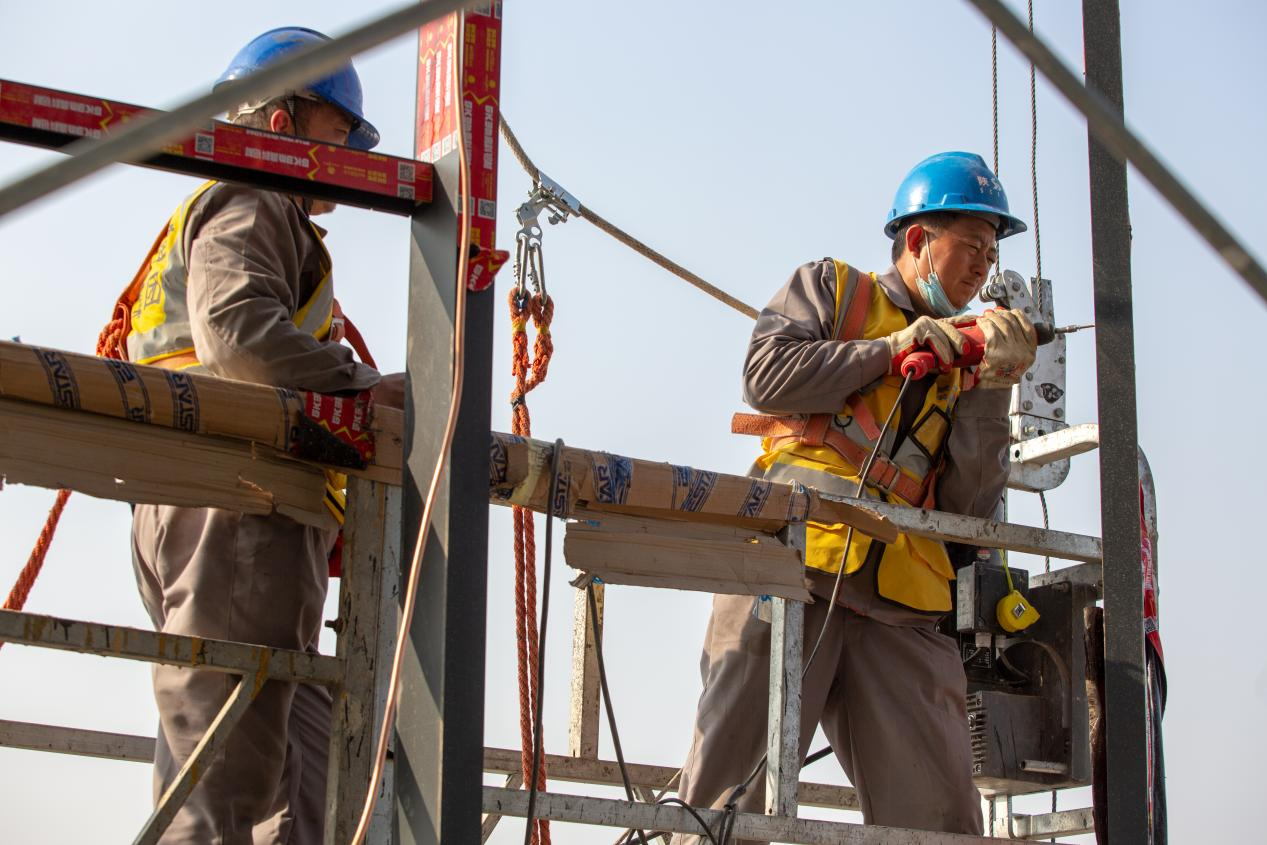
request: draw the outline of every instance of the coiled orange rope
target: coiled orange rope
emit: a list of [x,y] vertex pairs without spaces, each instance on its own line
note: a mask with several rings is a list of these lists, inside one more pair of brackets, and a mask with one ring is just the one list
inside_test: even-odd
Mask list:
[[[536,686],[538,655],[535,524],[531,510],[515,506],[513,510],[515,569],[515,608],[521,736],[521,763],[525,786],[535,781],[531,773],[533,750],[533,715],[540,691]],[[531,423],[526,401],[527,394],[545,380],[553,350],[550,328],[554,309],[551,297],[538,294],[529,295],[520,287],[510,291],[509,302],[512,330],[512,369],[515,385],[511,395],[512,415],[512,433],[524,437],[531,436]],[[545,819],[533,819],[532,843],[542,845],[550,845],[549,821]],[[546,767],[543,754],[535,778],[538,790],[546,790]],[[530,317],[536,330],[532,358],[528,352],[527,324]]]

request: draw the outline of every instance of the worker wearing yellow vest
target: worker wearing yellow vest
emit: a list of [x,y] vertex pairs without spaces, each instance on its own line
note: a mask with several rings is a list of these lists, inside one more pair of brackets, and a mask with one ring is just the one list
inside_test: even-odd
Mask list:
[[[374,389],[376,401],[400,405],[404,380],[399,374],[383,377],[337,342],[331,259],[310,216],[333,210],[332,204],[222,183],[208,183],[182,203],[155,244],[133,290],[127,352],[132,361],[294,389],[336,394]],[[136,505],[133,520],[133,555],[140,594],[156,627],[163,632],[248,642],[296,650],[316,650],[327,588],[327,560],[338,531],[302,525],[280,514],[260,516],[215,509]],[[330,699],[324,687],[269,681],[259,693],[162,838],[164,845],[279,843],[313,845],[322,842]],[[360,81],[350,63],[305,88],[239,106],[228,118],[264,130],[368,149],[378,142],[378,133],[364,117]],[[157,665],[152,675],[160,719],[156,746],[154,788],[156,799],[171,783],[226,700],[237,678],[216,672]],[[248,74],[326,36],[306,29],[286,28],[263,33],[240,51],[216,85]]]
[[[752,334],[744,369],[744,400],[769,416],[736,415],[736,431],[765,436],[751,474],[854,496],[861,465],[881,438],[864,494],[893,503],[992,517],[1006,483],[1009,389],[1034,361],[1034,328],[1019,311],[991,311],[976,318],[986,338],[985,360],[975,371],[950,369],[910,384],[888,431],[879,434],[903,384],[894,360],[914,346],[930,348],[946,363],[964,343],[955,326],[997,260],[996,241],[1027,228],[1010,213],[1002,185],[978,155],[950,151],[922,161],[903,180],[883,231],[893,242],[890,269],[875,275],[830,258],[801,266],[761,313]],[[955,642],[934,630],[938,619],[951,609],[950,582],[955,576],[943,543],[904,534],[887,546],[855,533],[847,544],[845,525],[807,525],[807,573],[815,600],[804,613],[807,656],[827,621],[823,641],[803,681],[801,751],[804,756],[819,724],[858,794],[865,823],[979,835],[982,829],[979,795],[973,785],[965,699],[966,681]],[[759,598],[718,595],[714,601],[701,664],[703,683],[692,745],[680,780],[680,797],[693,806],[721,807],[733,799],[740,811],[764,811],[764,778],[758,777],[742,796],[734,794],[765,751],[770,629],[756,614]],[[829,604],[843,564],[835,607]],[[678,836],[675,843],[697,843],[696,836]]]

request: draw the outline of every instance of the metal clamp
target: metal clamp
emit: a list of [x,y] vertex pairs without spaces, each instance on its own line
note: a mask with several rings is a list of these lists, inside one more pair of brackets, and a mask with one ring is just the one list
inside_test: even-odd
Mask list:
[[[1066,429],[1066,341],[1064,335],[1058,335],[1053,341],[1037,348],[1035,362],[1013,389],[1009,411],[1011,442],[1018,443]],[[1017,272],[1006,270],[991,278],[980,294],[981,301],[1020,311],[1033,322],[1045,322],[1054,326],[1054,311],[1051,282],[1047,279],[1032,279],[1027,283]],[[1068,458],[1039,465],[1012,461],[1008,482],[1010,488],[1037,492],[1056,488],[1069,476],[1070,464]]]
[[538,173],[539,180],[530,193],[528,200],[518,207],[516,215],[521,225],[516,237],[517,243],[515,263],[516,288],[517,296],[526,297],[529,286],[544,299],[547,295],[542,250],[542,230],[539,220],[541,214],[546,213],[548,222],[553,225],[565,222],[570,216],[580,216],[580,202],[559,185],[544,174]]

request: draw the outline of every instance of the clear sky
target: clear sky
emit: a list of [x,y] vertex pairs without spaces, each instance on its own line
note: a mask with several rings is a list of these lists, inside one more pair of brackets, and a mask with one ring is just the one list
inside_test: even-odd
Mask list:
[[[798,264],[830,255],[882,271],[890,244],[880,231],[896,185],[911,164],[938,150],[967,149],[991,157],[990,30],[966,2],[730,2],[506,0],[503,70],[503,111],[539,167],[595,210],[742,299],[760,307]],[[1267,309],[1134,173],[1131,194],[1140,439],[1157,477],[1160,517],[1161,614],[1171,690],[1165,730],[1172,841],[1244,841],[1260,829],[1261,761],[1267,754],[1267,660],[1260,645],[1265,552],[1249,531],[1262,517],[1264,392],[1253,387]],[[581,446],[730,472],[744,472],[756,441],[727,433],[730,414],[741,408],[738,373],[751,323],[665,273],[580,220],[544,232],[557,349],[548,380],[530,399],[535,435]],[[1267,72],[1261,41],[1267,14],[1254,0],[1210,0],[1202,4],[1122,0],[1126,118],[1261,258],[1267,255],[1262,154],[1267,118],[1259,97]],[[151,106],[171,106],[204,91],[248,38],[273,26],[299,24],[338,34],[389,3],[377,2],[96,3],[0,1],[0,77]],[[158,229],[196,180],[120,166],[0,221],[0,336],[86,353]],[[624,748],[629,761],[679,766],[689,742],[709,596],[625,587],[608,591],[608,659]],[[149,813],[148,766],[0,749],[0,806],[8,843],[128,842]],[[146,666],[9,646],[0,651],[0,717],[152,735],[156,718]],[[1040,79],[1038,161],[1043,273],[1053,280],[1058,322],[1092,322],[1086,134],[1083,121]],[[28,610],[127,625],[147,626],[130,571],[127,506],[74,496]],[[343,208],[327,219],[341,300],[387,369],[404,366],[407,224],[403,219]],[[508,513],[494,508],[490,541],[487,745],[516,747],[511,545]],[[384,152],[408,156],[412,148],[415,40],[408,35],[357,60]],[[1018,215],[1032,223],[1028,66],[1000,40],[1000,176]],[[546,747],[565,752],[572,592],[562,567],[555,578],[548,650]],[[6,590],[24,562],[54,494],[10,484],[0,495],[0,582]],[[1053,528],[1098,534],[1098,474],[1095,454],[1077,458],[1068,481],[1048,496]],[[1038,2],[1037,29],[1074,68],[1082,67],[1079,4]],[[1070,336],[1069,421],[1096,421],[1092,336]],[[513,247],[515,209],[530,182],[508,154],[501,165],[499,245]],[[509,429],[509,327],[499,305],[493,424]],[[1029,277],[1036,270],[1033,232],[1003,242],[1003,264]],[[54,158],[56,154],[2,145],[0,181]],[[1036,496],[1012,493],[1013,519],[1041,525]],[[605,832],[556,826],[556,843],[607,841]],[[806,771],[811,780],[842,781],[830,759]],[[517,842],[522,823],[507,819],[494,841]],[[1062,797],[1062,807],[1085,806],[1084,793]],[[508,266],[498,280],[499,300],[512,278]]]

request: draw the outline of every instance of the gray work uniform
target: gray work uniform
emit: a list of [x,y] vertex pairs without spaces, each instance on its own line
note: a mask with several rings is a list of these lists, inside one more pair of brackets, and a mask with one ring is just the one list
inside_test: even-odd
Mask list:
[[[324,393],[366,389],[379,382],[378,372],[355,361],[350,349],[303,333],[291,320],[323,279],[323,252],[312,226],[291,200],[278,194],[223,184],[192,207],[182,248],[188,269],[188,309],[195,349],[202,371],[222,377]],[[327,586],[327,559],[338,532],[305,526],[281,515],[258,516],[217,509],[138,505],[134,512],[132,538],[137,584],[155,628],[165,633],[232,640],[297,650],[317,650]],[[323,687],[271,681],[264,686],[161,840],[166,845],[245,845],[269,843],[316,845],[322,841],[330,698]],[[159,665],[152,672],[160,719],[155,760],[155,799],[167,788],[226,700],[238,677],[217,672]]]
[[[898,605],[877,595],[873,564],[844,579],[824,640],[803,684],[801,753],[804,757],[819,723],[858,795],[865,823],[938,831],[981,834],[980,798],[972,782],[965,696],[966,681],[956,643],[934,629],[938,617]],[[888,372],[890,357],[883,340],[834,341],[837,279],[834,262],[825,260],[800,267],[759,316],[749,348],[744,377],[745,400],[756,409],[772,413],[836,413],[853,394]],[[753,615],[753,596],[716,596],[700,662],[704,688],[699,701],[693,742],[683,769],[678,794],[692,806],[721,808],[765,751],[770,629]],[[1006,483],[1009,391],[973,389],[960,395],[946,449],[946,463],[937,487],[938,509],[984,517],[991,516]],[[805,607],[805,652],[807,657],[826,616],[835,576],[807,569],[817,601]],[[911,314],[910,296],[895,267],[877,277],[880,287],[894,305]],[[737,804],[740,811],[764,812],[764,777],[762,773]],[[702,842],[699,836],[678,835],[676,845]]]

